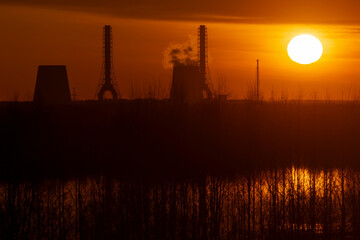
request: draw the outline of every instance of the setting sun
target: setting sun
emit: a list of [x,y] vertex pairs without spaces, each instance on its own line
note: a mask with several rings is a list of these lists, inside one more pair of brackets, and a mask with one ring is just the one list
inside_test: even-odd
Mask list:
[[321,42],[315,37],[311,35],[305,34],[294,37],[289,43],[287,49],[289,57],[295,62],[299,63],[300,64],[310,64],[315,62],[319,60],[322,55],[323,52],[323,48]]

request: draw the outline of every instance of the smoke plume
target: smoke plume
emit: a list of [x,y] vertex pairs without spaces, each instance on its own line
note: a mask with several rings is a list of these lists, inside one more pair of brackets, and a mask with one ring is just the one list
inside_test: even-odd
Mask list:
[[168,69],[174,67],[172,66],[181,65],[196,65],[197,63],[197,56],[196,37],[191,35],[190,34],[189,39],[189,40],[184,43],[180,44],[181,43],[171,43],[163,52],[163,65],[165,69]]

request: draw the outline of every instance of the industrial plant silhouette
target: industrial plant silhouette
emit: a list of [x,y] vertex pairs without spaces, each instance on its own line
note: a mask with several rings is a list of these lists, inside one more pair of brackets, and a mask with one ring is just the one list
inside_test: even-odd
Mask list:
[[[358,102],[294,101],[261,101],[259,63],[257,59],[256,92],[251,100],[227,100],[225,95],[213,90],[208,62],[208,42],[207,29],[203,24],[198,27],[197,60],[172,58],[173,70],[169,99],[122,99],[117,84],[113,67],[112,28],[107,24],[103,30],[103,66],[95,100],[71,102],[66,66],[39,66],[33,102],[0,102],[0,239],[357,239],[360,232],[360,156],[358,136],[360,132],[360,110]],[[111,92],[112,99],[105,98],[106,92]]]
[[198,30],[198,61],[194,62],[193,61],[183,62],[174,62],[173,71],[172,86],[171,88],[170,99],[175,102],[186,103],[194,103],[199,102],[205,99],[212,99],[213,94],[210,89],[208,79],[209,74],[207,60],[208,56],[207,35],[207,30],[205,26],[201,25]]
[[104,100],[104,95],[106,91],[109,91],[112,95],[113,100],[117,100],[120,94],[117,86],[113,65],[113,53],[112,42],[113,44],[112,35],[112,30],[111,26],[107,25],[104,28],[104,34],[103,39],[104,45],[103,49],[104,51],[103,56],[104,54],[104,58],[101,76],[97,93],[98,100],[100,101]]
[[33,102],[39,104],[67,104],[71,102],[71,99],[69,86],[66,68],[65,66],[39,66],[34,95]]

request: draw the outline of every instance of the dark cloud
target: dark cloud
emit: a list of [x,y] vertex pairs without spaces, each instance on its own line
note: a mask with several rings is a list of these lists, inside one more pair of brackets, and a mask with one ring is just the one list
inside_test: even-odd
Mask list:
[[57,1],[39,0],[0,0],[4,4],[17,4],[71,10],[96,13],[129,18],[176,20],[199,21],[237,22],[286,23],[333,23],[337,24],[352,23],[360,23],[360,1],[356,0],[291,0],[260,0],[256,1],[244,0],[147,0],[62,0]]

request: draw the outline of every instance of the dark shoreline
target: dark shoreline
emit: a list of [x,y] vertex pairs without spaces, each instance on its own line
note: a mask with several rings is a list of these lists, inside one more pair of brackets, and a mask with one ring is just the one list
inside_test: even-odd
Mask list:
[[313,169],[336,168],[360,168],[360,105],[356,102],[297,102],[266,102],[258,103],[247,101],[227,101],[202,103],[194,105],[175,105],[166,100],[137,100],[99,103],[94,101],[80,102],[59,106],[37,106],[30,102],[0,102],[0,146],[1,161],[0,179],[5,180],[9,178],[28,179],[59,176],[75,177],[96,174],[109,174],[119,176],[172,177],[190,177],[203,174],[230,176],[248,170],[263,170],[281,167],[304,167]]

